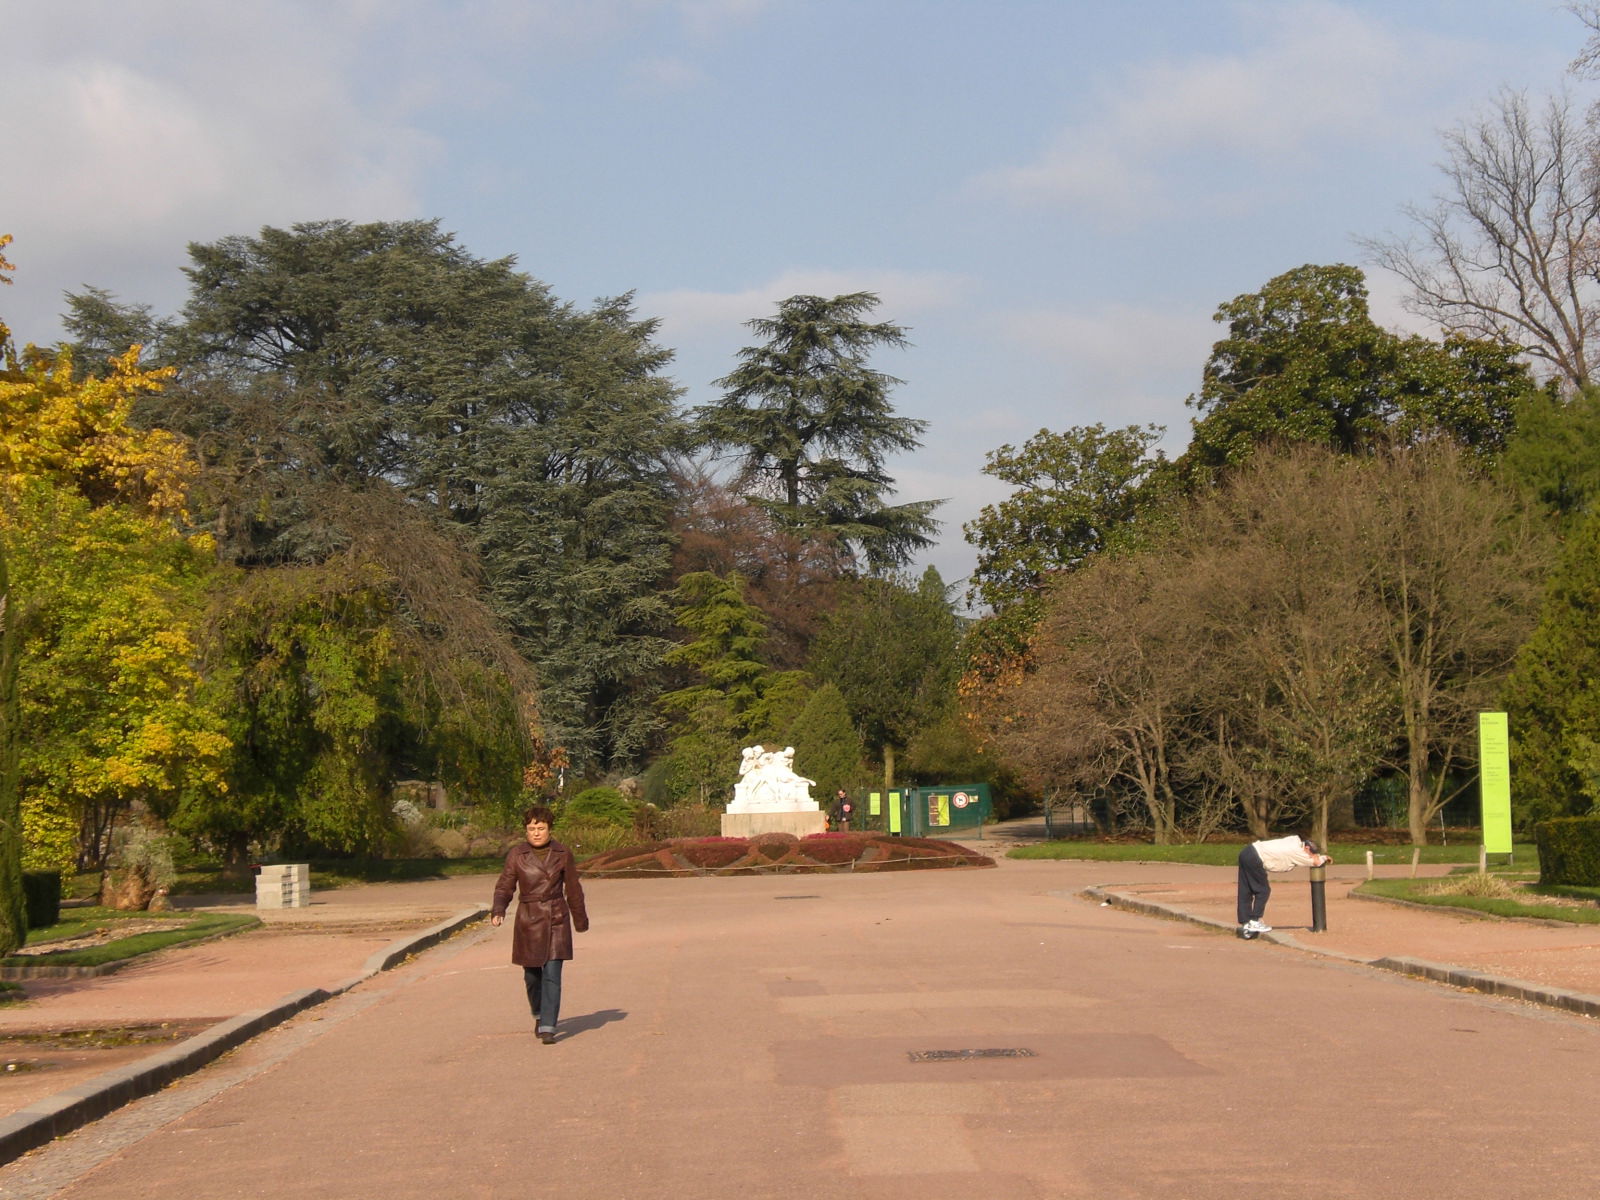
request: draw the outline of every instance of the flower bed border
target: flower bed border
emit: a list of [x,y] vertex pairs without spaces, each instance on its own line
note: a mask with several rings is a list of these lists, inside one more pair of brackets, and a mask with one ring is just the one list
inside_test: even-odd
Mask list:
[[[798,838],[788,834],[766,834],[750,839],[676,838],[630,846],[600,853],[578,864],[583,878],[649,878],[976,868],[996,866],[993,859],[953,842],[926,838],[900,837],[869,833],[827,833]],[[807,853],[808,842],[829,847],[826,860]],[[855,853],[845,857],[838,852],[855,842]],[[744,852],[729,860],[729,850],[741,844]]]

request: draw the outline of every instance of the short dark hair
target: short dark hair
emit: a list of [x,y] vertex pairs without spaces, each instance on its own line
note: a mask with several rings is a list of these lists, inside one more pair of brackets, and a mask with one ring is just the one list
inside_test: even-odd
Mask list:
[[541,804],[536,804],[525,809],[522,815],[522,823],[524,827],[536,821],[541,821],[552,827],[555,823],[555,815],[547,805]]
[[1320,855],[1322,851],[1319,845],[1313,839],[1302,837],[1303,846],[1313,855]]

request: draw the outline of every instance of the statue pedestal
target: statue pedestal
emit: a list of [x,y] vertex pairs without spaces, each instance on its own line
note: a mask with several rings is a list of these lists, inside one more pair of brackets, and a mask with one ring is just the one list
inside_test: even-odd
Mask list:
[[725,837],[749,837],[764,833],[774,832],[789,833],[797,837],[826,832],[826,816],[819,808],[799,811],[755,811],[723,814],[721,818],[721,834]]

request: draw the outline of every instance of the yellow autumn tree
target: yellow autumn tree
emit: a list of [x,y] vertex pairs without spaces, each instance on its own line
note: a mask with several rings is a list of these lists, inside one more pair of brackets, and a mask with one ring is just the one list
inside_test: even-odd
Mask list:
[[179,525],[194,464],[181,440],[166,432],[137,429],[130,418],[137,397],[161,386],[167,372],[140,367],[137,346],[115,361],[104,379],[76,378],[69,353],[16,346],[0,325],[0,547],[8,560],[12,585],[10,617],[17,632],[17,766],[26,866],[44,868],[102,865],[114,826],[132,812],[163,812],[197,789],[220,790],[229,743],[219,718],[198,699],[196,632],[214,556],[208,538],[185,533]]

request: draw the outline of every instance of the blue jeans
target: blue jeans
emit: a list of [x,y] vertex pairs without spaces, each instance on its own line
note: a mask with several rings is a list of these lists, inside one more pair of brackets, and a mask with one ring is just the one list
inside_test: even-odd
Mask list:
[[561,992],[561,972],[563,960],[553,959],[548,961],[541,967],[524,967],[525,987],[530,1009],[536,1021],[536,1027],[539,1031],[554,1030],[558,1022]]

